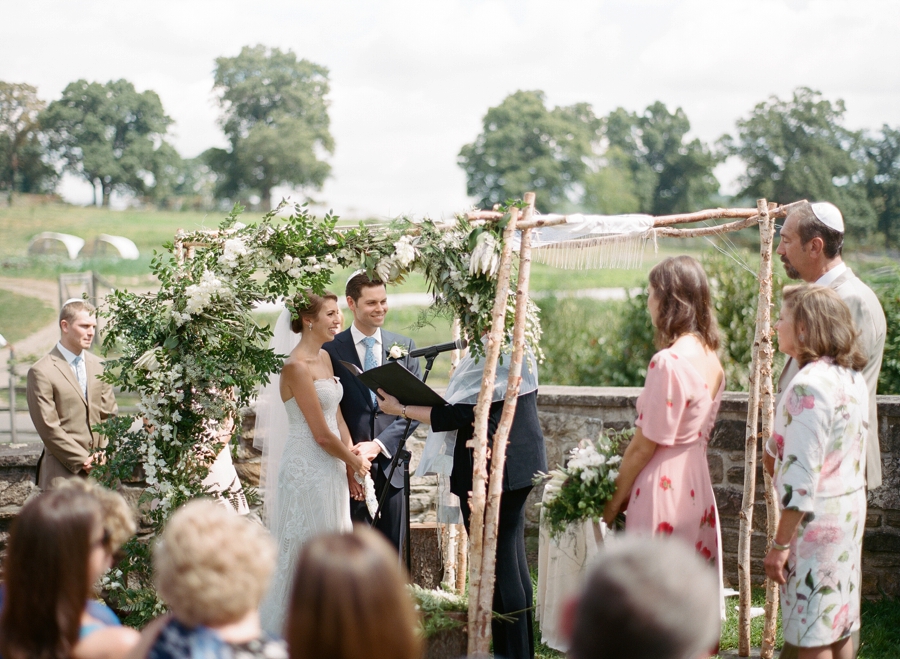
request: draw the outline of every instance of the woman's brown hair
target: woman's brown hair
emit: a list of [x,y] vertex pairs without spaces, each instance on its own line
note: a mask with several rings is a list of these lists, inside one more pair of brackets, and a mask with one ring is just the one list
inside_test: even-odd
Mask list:
[[860,371],[869,361],[858,343],[859,332],[856,328],[848,306],[833,289],[824,286],[812,284],[801,284],[783,288],[783,309],[793,323],[797,344],[797,360],[801,368],[810,362],[823,357],[830,357],[840,366]]
[[289,658],[326,657],[333,659],[418,659],[421,655],[421,640],[417,632],[418,619],[394,550],[381,536],[366,527],[356,527],[353,533],[320,536],[305,544],[298,559],[285,629]]
[[678,256],[664,259],[652,269],[649,275],[649,282],[654,290],[659,302],[655,336],[655,345],[660,349],[670,347],[682,334],[695,333],[706,347],[714,351],[718,349],[720,344],[720,335],[712,306],[710,290],[704,270],[698,261],[688,256]]
[[302,333],[304,323],[309,321],[317,316],[321,310],[326,300],[331,300],[337,302],[338,298],[335,294],[329,291],[324,291],[322,295],[318,295],[308,289],[304,292],[303,297],[299,295],[294,298],[295,302],[292,308],[292,315],[291,328],[294,333]]
[[26,503],[13,524],[4,562],[5,601],[0,619],[0,654],[6,659],[68,659],[79,638],[81,618],[91,591],[89,561],[92,548],[92,537],[101,526],[102,515],[99,502],[88,493],[69,489],[43,493]]

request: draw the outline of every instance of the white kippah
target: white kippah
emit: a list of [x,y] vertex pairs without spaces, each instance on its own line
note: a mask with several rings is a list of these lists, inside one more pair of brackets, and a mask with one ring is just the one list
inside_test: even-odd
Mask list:
[[64,307],[69,304],[71,303],[78,302],[86,302],[88,301],[84,299],[79,297],[77,298],[75,297],[67,299],[62,306]]
[[345,286],[350,283],[351,280],[355,277],[360,274],[366,274],[366,270],[364,269],[358,269],[351,273],[347,279]]
[[834,205],[828,202],[819,202],[811,204],[812,211],[821,222],[832,229],[843,233],[845,229],[842,215],[839,209]]

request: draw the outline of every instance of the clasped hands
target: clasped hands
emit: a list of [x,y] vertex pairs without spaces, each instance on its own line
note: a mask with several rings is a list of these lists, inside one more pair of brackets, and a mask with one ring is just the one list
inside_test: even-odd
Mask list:
[[[362,464],[359,469],[354,470],[349,464],[347,467],[349,488],[352,499],[359,501],[365,501],[365,491],[364,482],[365,476],[369,473],[371,466],[371,462],[381,453],[381,448],[379,444],[373,441],[359,442],[350,449],[353,454],[359,456]],[[364,483],[359,483],[360,479]]]

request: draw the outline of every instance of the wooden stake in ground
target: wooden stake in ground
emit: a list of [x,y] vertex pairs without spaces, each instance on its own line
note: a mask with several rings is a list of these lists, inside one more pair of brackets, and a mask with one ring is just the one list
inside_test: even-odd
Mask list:
[[[774,204],[769,204],[768,211],[765,215],[760,211],[760,286],[758,318],[760,323],[759,378],[761,417],[761,440],[765,443],[772,434],[774,410],[773,381],[772,363],[773,357],[771,315],[773,292],[772,263],[772,251],[774,239],[774,219],[771,215]],[[775,649],[776,632],[779,595],[778,583],[766,579],[765,623],[761,646],[761,659],[772,659]],[[771,478],[765,473],[765,496],[767,516],[767,546],[773,541],[779,518],[779,511]]]
[[491,330],[488,335],[485,359],[484,377],[475,410],[474,432],[472,441],[474,450],[473,461],[473,482],[470,521],[469,594],[468,656],[488,656],[491,636],[491,608],[480,610],[481,588],[487,587],[492,589],[493,583],[483,583],[484,537],[484,519],[487,480],[486,459],[488,419],[491,405],[497,365],[505,329],[505,318],[511,272],[512,246],[513,238],[519,216],[519,208],[510,208],[510,219],[504,230],[496,297],[494,304]]
[[[739,656],[748,658],[750,651],[751,566],[751,542],[757,460],[758,429],[763,331],[763,314],[768,315],[771,302],[771,236],[769,236],[767,248],[764,249],[765,237],[769,222],[768,206],[765,199],[757,201],[757,213],[760,223],[761,244],[760,248],[761,258],[759,273],[760,290],[757,304],[756,327],[749,381],[748,412],[745,435],[744,487],[740,515],[740,529],[738,554],[739,600]],[[764,329],[769,342],[768,323]],[[767,288],[764,280],[768,280]]]

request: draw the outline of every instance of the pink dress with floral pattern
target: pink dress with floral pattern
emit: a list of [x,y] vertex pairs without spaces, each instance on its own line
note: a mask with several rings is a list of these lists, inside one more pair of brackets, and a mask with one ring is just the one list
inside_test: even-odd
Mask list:
[[638,415],[636,422],[646,438],[658,444],[657,451],[635,479],[627,509],[626,528],[627,533],[667,534],[681,538],[697,549],[701,556],[719,569],[721,580],[721,540],[718,514],[707,462],[707,446],[716,418],[724,389],[724,379],[714,397],[702,376],[691,363],[668,349],[656,353],[650,362],[644,388],[636,403]]
[[787,584],[780,586],[784,641],[800,647],[829,646],[860,627],[861,551],[866,514],[866,497],[863,462],[868,422],[868,391],[863,375],[823,359],[806,365],[789,383],[776,411],[773,433],[778,455],[775,462],[774,483],[781,507],[807,513],[790,544]]

